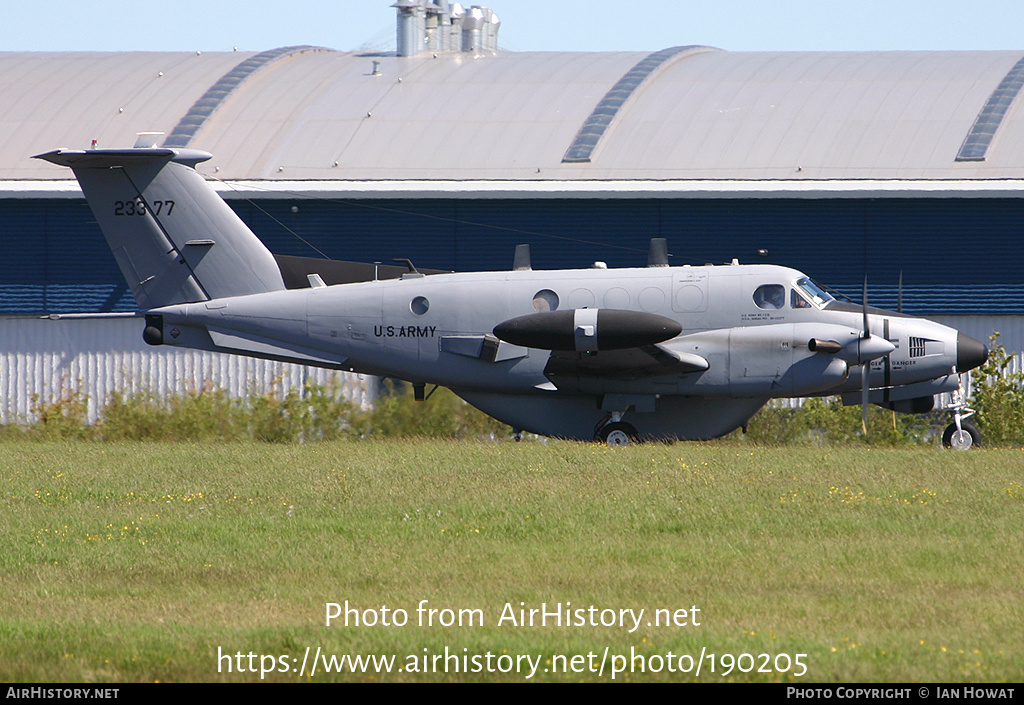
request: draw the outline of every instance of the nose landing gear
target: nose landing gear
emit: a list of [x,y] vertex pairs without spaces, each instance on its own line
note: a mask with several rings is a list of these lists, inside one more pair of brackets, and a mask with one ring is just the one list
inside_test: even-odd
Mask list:
[[974,447],[981,447],[981,435],[977,427],[965,421],[976,412],[967,406],[965,391],[962,382],[960,388],[955,392],[951,393],[951,401],[947,409],[952,413],[953,421],[945,430],[942,437],[944,447],[960,450],[968,450]]

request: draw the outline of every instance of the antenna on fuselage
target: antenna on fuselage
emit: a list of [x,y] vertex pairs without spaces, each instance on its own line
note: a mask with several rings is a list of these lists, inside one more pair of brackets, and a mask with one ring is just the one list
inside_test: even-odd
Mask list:
[[409,273],[414,274],[418,274],[420,273],[412,262],[410,258],[393,258],[392,262],[403,264],[407,267]]
[[669,267],[668,257],[667,238],[654,238],[650,239],[647,267]]
[[512,269],[515,271],[528,271],[532,270],[530,249],[530,244],[518,244],[515,249]]

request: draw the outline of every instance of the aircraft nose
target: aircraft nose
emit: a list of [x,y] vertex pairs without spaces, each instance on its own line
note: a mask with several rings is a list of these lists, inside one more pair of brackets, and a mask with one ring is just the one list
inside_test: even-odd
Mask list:
[[980,366],[987,361],[989,353],[987,346],[975,339],[962,333],[958,332],[957,339],[957,363],[956,368],[958,372],[962,373]]

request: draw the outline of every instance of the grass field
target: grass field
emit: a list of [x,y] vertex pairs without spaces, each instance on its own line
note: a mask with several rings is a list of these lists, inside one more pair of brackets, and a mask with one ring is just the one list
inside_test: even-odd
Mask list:
[[[612,666],[627,667],[615,680],[1023,682],[1024,452],[1017,450],[947,452],[934,448],[895,449],[750,446],[741,442],[634,446],[619,450],[584,444],[392,440],[303,444],[9,441],[0,450],[0,681],[259,681],[292,681],[527,680],[556,680],[611,680]],[[362,655],[396,656],[392,673],[327,673],[324,660],[309,674],[317,648],[323,656]],[[518,609],[583,609],[582,624],[531,626],[500,621],[506,603]],[[359,610],[361,624],[324,623],[328,603],[346,604]],[[589,624],[643,608],[639,627]],[[436,611],[433,626],[419,626],[421,600]],[[405,626],[368,626],[362,619],[399,620],[405,610]]]

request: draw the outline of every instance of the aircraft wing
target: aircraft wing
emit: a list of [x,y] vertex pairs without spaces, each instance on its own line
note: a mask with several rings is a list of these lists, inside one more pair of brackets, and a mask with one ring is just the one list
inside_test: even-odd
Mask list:
[[557,378],[574,377],[603,377],[630,380],[672,374],[706,371],[709,366],[707,359],[692,353],[676,352],[656,343],[639,347],[593,352],[553,351],[543,373],[554,382]]

